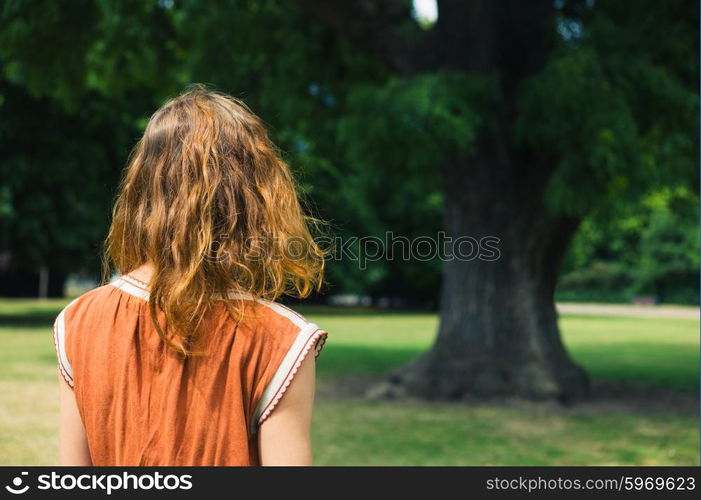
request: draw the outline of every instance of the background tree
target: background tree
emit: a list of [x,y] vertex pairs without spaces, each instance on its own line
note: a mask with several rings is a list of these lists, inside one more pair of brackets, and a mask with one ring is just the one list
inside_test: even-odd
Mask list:
[[[442,0],[436,24],[417,22],[409,0],[368,1],[194,0],[88,0],[61,5],[48,1],[26,2],[7,0],[0,14],[0,60],[3,82],[2,128],[0,200],[1,249],[12,254],[15,266],[27,270],[59,259],[67,271],[94,264],[119,171],[148,116],[161,102],[191,81],[205,82],[245,99],[262,116],[295,169],[311,211],[329,221],[340,236],[383,236],[386,230],[408,236],[434,235],[444,227],[450,236],[499,236],[501,257],[497,262],[448,261],[443,269],[440,332],[432,350],[393,376],[388,390],[428,397],[456,398],[466,394],[506,394],[569,400],[587,393],[586,375],[568,358],[558,333],[553,295],[563,254],[583,220],[585,232],[577,254],[593,261],[598,254],[581,250],[585,242],[601,242],[597,249],[641,270],[670,251],[652,248],[661,235],[671,241],[692,241],[687,204],[675,205],[666,218],[642,218],[618,254],[601,238],[585,239],[604,230],[606,220],[626,218],[658,191],[696,184],[697,90],[697,9],[691,1],[605,0],[594,1]],[[419,305],[436,300],[441,262],[377,261],[361,272],[356,261],[331,263],[329,291],[404,296]],[[629,280],[641,289],[663,278],[642,272]],[[44,130],[24,109],[53,116]],[[684,221],[684,239],[669,233],[670,220]],[[30,127],[43,136],[44,148],[33,148]],[[686,255],[674,257],[690,270],[698,265]],[[61,228],[41,235],[30,227]],[[677,272],[668,268],[665,283]]]
[[[428,109],[414,105],[414,126],[428,132],[445,125],[441,147],[433,162],[443,178],[445,226],[452,237],[497,235],[501,240],[501,259],[495,262],[449,260],[445,265],[441,301],[441,325],[433,349],[393,376],[390,390],[428,397],[459,397],[465,394],[513,394],[537,398],[575,399],[587,393],[587,376],[568,357],[559,336],[553,297],[560,263],[583,217],[598,207],[614,206],[618,198],[637,195],[653,181],[688,179],[695,160],[696,95],[696,8],[692,2],[672,2],[662,6],[654,2],[585,2],[444,0],[438,2],[439,17],[434,27],[424,32],[413,22],[408,1],[385,2],[298,0],[300,4],[335,31],[387,65],[397,76],[383,89],[390,95],[402,95],[402,89],[420,88],[427,77],[441,82]],[[377,137],[358,142],[359,148],[379,148]],[[375,104],[386,101],[381,89]],[[663,35],[672,31],[681,36],[667,38]],[[466,91],[486,86],[483,92]]]
[[155,101],[178,88],[178,82],[170,80],[176,67],[174,45],[168,17],[155,3],[75,1],[64,4],[41,0],[36,2],[6,1],[0,11],[0,244],[0,251],[5,257],[0,268],[0,294],[36,297],[38,269],[47,269],[50,278],[49,295],[62,296],[67,273],[76,271],[98,272],[101,245],[108,223],[112,197],[126,156]]
[[684,304],[699,304],[698,278],[699,268],[698,248],[699,228],[697,219],[699,200],[698,193],[692,190],[690,179],[689,186],[665,187],[655,188],[638,202],[625,204],[617,209],[614,217],[604,213],[586,219],[575,238],[563,267],[563,275],[558,283],[557,296],[559,300],[586,302],[630,302],[638,296],[648,296],[661,303]]

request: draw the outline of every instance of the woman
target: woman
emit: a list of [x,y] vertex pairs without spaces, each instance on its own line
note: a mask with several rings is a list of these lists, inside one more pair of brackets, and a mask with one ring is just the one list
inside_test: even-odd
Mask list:
[[165,104],[151,117],[143,136],[132,152],[113,212],[113,218],[105,248],[105,271],[118,270],[122,277],[83,295],[63,309],[53,326],[60,373],[60,463],[66,465],[307,465],[311,463],[310,426],[314,393],[315,363],[327,333],[291,310],[274,302],[281,294],[304,297],[321,284],[324,256],[312,239],[296,195],[290,171],[271,142],[262,123],[241,101],[197,86]]

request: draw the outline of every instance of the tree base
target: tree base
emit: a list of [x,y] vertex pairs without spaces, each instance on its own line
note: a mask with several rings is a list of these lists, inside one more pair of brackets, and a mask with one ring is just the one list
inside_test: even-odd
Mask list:
[[384,381],[375,385],[367,391],[366,396],[373,399],[396,399],[415,398],[435,400],[488,399],[506,397],[517,397],[530,400],[553,401],[568,404],[587,399],[590,393],[589,379],[585,371],[567,358],[562,359],[548,365],[536,362],[507,365],[483,359],[457,359],[453,357],[447,358],[430,351],[404,366],[391,373]]

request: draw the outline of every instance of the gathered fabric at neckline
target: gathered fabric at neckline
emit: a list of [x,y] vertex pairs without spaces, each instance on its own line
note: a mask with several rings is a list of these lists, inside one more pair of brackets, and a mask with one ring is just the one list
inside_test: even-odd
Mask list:
[[[111,285],[130,294],[148,301],[149,297],[149,284],[135,278],[129,274],[125,274],[114,280]],[[223,300],[242,300],[261,301],[268,302],[264,300],[245,293],[232,290],[226,293],[222,292],[216,292],[213,298]]]

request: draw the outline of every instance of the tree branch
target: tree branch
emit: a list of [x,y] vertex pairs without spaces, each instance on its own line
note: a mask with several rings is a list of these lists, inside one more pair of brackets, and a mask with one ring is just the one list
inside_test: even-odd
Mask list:
[[500,71],[505,78],[517,80],[540,69],[551,49],[555,31],[554,22],[554,9],[552,0],[499,0],[437,0],[439,16],[435,29],[443,55],[445,67],[477,72],[488,72]]
[[412,17],[410,2],[406,0],[296,0],[298,5],[359,48],[383,61],[392,69],[402,74],[410,74],[416,72],[419,66],[418,61],[424,59],[425,49],[428,42],[428,32],[421,29]]

